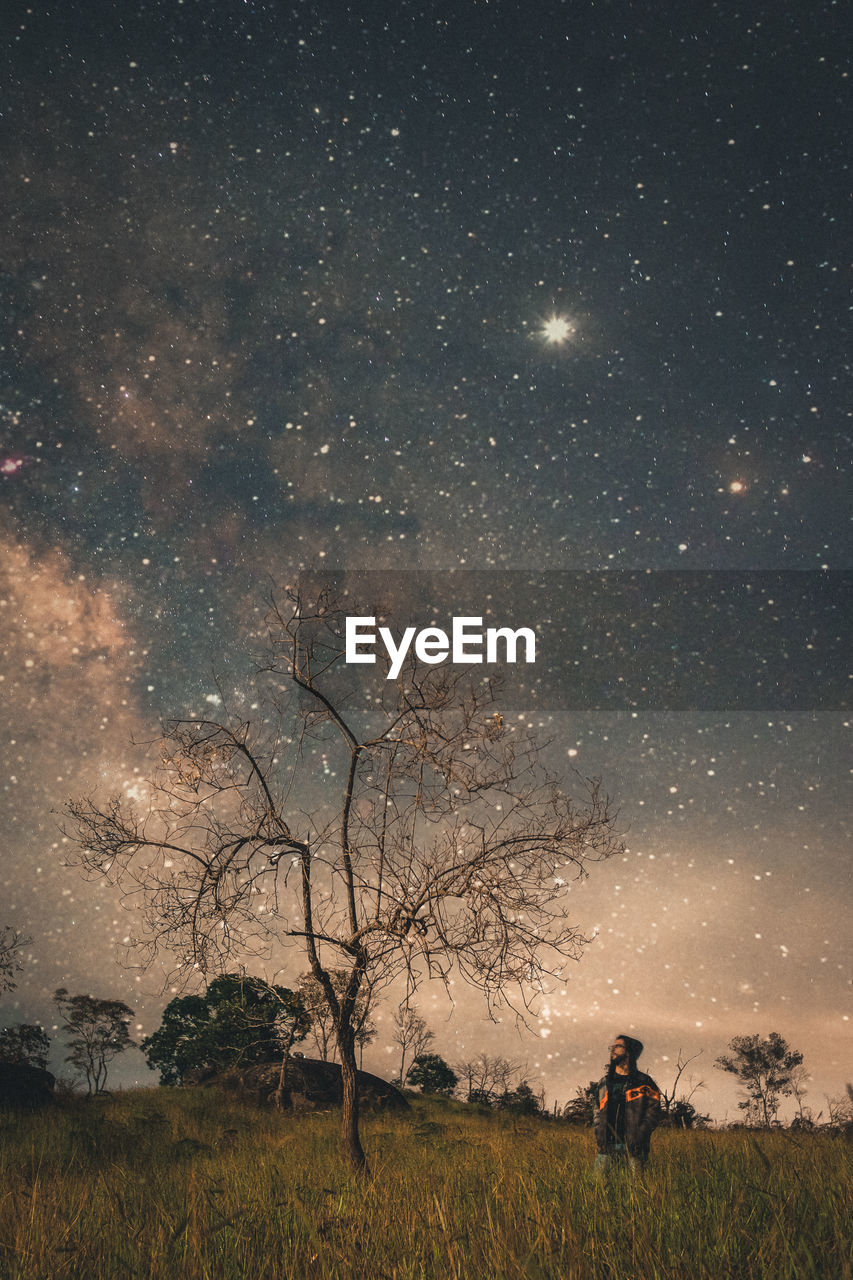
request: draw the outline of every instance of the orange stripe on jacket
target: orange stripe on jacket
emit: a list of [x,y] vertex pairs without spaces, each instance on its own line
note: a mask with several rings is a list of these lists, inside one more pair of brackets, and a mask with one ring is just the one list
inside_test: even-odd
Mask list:
[[660,1100],[660,1093],[646,1084],[626,1091],[626,1101],[636,1100],[644,1095],[655,1100]]

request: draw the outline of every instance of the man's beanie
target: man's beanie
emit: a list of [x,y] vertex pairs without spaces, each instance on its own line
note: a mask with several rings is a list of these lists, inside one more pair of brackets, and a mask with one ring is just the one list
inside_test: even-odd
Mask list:
[[644,1047],[642,1042],[627,1035],[621,1034],[617,1037],[624,1042],[630,1060],[635,1063],[642,1053]]

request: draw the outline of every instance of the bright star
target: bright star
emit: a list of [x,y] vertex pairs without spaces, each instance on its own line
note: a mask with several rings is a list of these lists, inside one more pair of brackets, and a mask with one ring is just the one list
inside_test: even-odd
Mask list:
[[557,345],[562,344],[572,336],[574,329],[570,322],[565,317],[554,314],[546,321],[540,331],[547,343]]

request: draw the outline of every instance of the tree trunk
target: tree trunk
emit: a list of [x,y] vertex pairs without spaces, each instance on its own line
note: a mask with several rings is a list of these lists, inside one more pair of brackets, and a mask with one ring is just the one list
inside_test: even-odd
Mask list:
[[291,1096],[288,1084],[289,1048],[283,1053],[277,1085],[273,1095],[273,1099],[276,1109],[280,1111],[291,1109]]
[[358,1123],[359,1119],[359,1106],[356,1062],[354,1041],[352,1037],[344,1037],[339,1043],[343,1092],[342,1103],[341,1142],[342,1148],[352,1167],[359,1173],[366,1172],[366,1159],[360,1140]]

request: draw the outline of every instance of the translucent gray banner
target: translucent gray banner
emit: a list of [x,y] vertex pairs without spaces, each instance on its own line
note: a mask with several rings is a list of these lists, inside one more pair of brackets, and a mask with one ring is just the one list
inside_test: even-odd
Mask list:
[[602,573],[549,571],[331,572],[312,575],[305,588],[330,587],[352,619],[347,673],[356,685],[384,678],[395,654],[416,653],[428,661],[468,665],[474,678],[498,674],[503,681],[502,702],[531,709],[637,710],[790,710],[849,709],[851,697],[851,573],[836,572],[635,571]]

